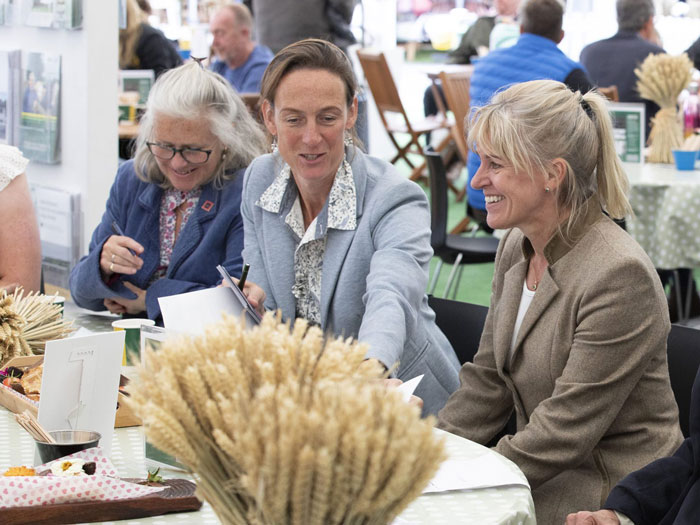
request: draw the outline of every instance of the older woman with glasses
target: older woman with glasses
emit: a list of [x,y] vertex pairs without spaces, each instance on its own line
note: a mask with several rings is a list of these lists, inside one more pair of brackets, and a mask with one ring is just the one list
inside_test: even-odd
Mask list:
[[147,315],[156,321],[161,316],[157,298],[214,286],[220,279],[215,265],[221,264],[233,275],[239,275],[242,267],[243,225],[240,210],[243,171],[249,163],[265,149],[265,135],[225,79],[192,62],[162,74],[151,91],[137,140],[135,158],[122,165],[112,186],[103,218],[93,234],[88,253],[71,272],[70,283],[71,294],[77,305],[94,310],[107,309],[114,313]]

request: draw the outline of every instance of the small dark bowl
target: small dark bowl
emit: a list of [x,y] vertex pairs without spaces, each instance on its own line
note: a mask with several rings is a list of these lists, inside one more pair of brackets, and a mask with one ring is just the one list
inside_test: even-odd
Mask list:
[[55,439],[56,443],[50,443],[35,441],[42,463],[46,463],[74,453],[83,450],[97,446],[102,434],[97,432],[80,430],[59,430],[48,432]]

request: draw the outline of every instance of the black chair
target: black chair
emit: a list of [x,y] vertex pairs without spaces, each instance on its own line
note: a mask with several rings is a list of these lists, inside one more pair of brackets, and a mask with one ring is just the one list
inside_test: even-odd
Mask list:
[[471,362],[478,349],[482,331],[488,310],[486,306],[440,298],[430,295],[429,304],[436,315],[436,323],[448,339],[458,358],[460,364]]
[[429,172],[431,211],[431,245],[435,254],[440,260],[433,274],[432,281],[429,287],[429,294],[433,294],[444,261],[453,264],[443,295],[447,299],[457,271],[459,268],[459,275],[453,290],[452,299],[456,296],[461,276],[462,265],[466,264],[494,262],[499,240],[493,237],[467,237],[447,233],[448,203],[448,186],[445,166],[441,155],[428,147],[425,154]]
[[691,393],[695,378],[700,365],[700,330],[680,325],[672,324],[668,338],[667,349],[670,380],[679,410],[680,424],[684,437],[689,437],[689,428]]
[[[472,361],[478,349],[482,332],[488,311],[488,307],[469,303],[439,298],[429,295],[429,304],[436,315],[436,324],[443,332],[452,346],[461,364]],[[505,435],[515,435],[517,428],[515,413],[513,412],[505,426],[486,446],[490,447],[495,446],[499,439]]]

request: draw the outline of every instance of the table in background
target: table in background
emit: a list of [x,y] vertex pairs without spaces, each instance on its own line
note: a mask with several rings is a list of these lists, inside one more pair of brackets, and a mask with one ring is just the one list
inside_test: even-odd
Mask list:
[[[405,525],[420,524],[441,525],[466,524],[483,525],[487,524],[536,525],[533,500],[529,489],[523,486],[511,486],[430,494],[423,495],[409,505],[397,522]],[[112,461],[121,476],[143,478],[146,473],[142,427],[115,428],[112,444]],[[19,427],[10,412],[0,406],[0,468],[31,464],[34,453],[33,441],[26,432]],[[524,480],[524,476],[514,464],[499,454],[473,442],[436,430],[441,435],[446,437],[447,450],[452,458],[471,459],[487,454],[490,461],[504,465]],[[129,525],[146,524],[196,523],[200,525],[214,525],[219,523],[214,510],[205,502],[202,509],[194,513],[179,513],[147,518],[128,520]],[[181,472],[163,471],[164,478],[185,477]]]
[[629,200],[635,215],[626,219],[628,231],[642,247],[648,255],[657,269],[693,268],[700,266],[700,194],[700,170],[686,171],[677,171],[674,165],[648,163],[641,165],[625,163],[624,167],[630,181]]
[[646,252],[657,270],[672,272],[674,286],[678,291],[675,295],[678,320],[686,320],[690,315],[693,290],[692,283],[693,275],[691,271],[686,271],[688,282],[682,282],[680,269],[691,269],[700,266],[700,174],[700,170],[680,171],[670,164],[633,164],[625,163],[624,167],[630,181],[629,199],[634,215],[626,219],[627,230]]

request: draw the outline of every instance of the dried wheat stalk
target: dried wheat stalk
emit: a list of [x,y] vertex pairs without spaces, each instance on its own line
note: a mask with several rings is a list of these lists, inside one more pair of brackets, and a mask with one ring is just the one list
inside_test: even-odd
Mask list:
[[223,524],[388,524],[426,486],[445,456],[443,443],[432,432],[433,419],[421,420],[418,408],[405,403],[399,394],[384,388],[379,367],[363,361],[367,347],[350,340],[324,340],[322,332],[298,319],[292,330],[269,313],[258,328],[246,332],[238,319],[230,317],[209,329],[205,337],[170,339],[156,352],[148,354],[129,402],[142,417],[149,442],[174,455],[196,474],[199,494],[212,505]]
[[689,83],[691,79],[693,66],[687,55],[673,56],[665,54],[650,54],[635,72],[638,78],[637,87],[641,97],[656,102],[661,108],[652,119],[652,127],[649,138],[650,150],[648,159],[650,162],[667,163],[673,163],[672,150],[680,147],[683,141],[683,135],[680,121],[677,114],[676,102],[681,92]]
[[43,353],[46,341],[63,338],[72,331],[72,322],[65,321],[61,314],[61,306],[50,302],[50,297],[37,293],[31,292],[25,296],[21,286],[9,295],[4,289],[0,295],[0,366],[10,359],[19,356]]

